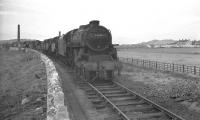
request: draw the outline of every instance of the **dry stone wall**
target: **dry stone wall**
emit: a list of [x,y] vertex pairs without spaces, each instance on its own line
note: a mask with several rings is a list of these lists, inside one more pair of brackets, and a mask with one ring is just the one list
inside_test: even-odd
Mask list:
[[67,108],[64,104],[64,94],[61,85],[59,76],[53,63],[47,56],[37,51],[33,50],[28,50],[31,51],[35,52],[39,54],[40,54],[41,60],[45,63],[47,78],[47,112],[47,120],[70,120],[69,115]]

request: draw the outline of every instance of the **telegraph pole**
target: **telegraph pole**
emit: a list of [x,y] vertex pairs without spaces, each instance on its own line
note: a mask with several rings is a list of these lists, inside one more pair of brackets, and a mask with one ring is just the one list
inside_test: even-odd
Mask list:
[[20,39],[20,25],[18,23],[18,32],[17,36],[18,44],[18,49],[21,50]]

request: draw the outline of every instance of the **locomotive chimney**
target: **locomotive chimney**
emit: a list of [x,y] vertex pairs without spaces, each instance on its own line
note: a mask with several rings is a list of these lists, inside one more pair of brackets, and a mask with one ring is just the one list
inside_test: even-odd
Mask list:
[[59,38],[61,35],[61,31],[59,31]]
[[99,26],[99,21],[97,20],[93,20],[92,22],[91,20],[89,24],[91,27],[95,26]]

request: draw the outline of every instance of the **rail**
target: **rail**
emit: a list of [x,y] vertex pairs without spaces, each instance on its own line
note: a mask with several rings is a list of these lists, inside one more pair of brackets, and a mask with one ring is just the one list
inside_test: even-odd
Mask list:
[[167,71],[174,72],[183,73],[190,74],[198,76],[200,76],[200,67],[198,66],[187,65],[181,64],[168,63],[155,61],[141,59],[127,58],[120,57],[119,60],[126,63],[131,63],[129,64],[135,65],[141,67],[150,68],[158,70]]

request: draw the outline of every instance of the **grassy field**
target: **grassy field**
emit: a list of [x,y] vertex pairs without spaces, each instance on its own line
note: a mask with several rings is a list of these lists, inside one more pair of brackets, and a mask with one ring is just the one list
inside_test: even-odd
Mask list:
[[155,49],[149,48],[134,48],[132,49],[118,49],[118,56],[121,57],[141,59],[144,59],[157,61],[171,63],[183,64],[192,65],[200,66],[200,48],[153,48]]
[[27,53],[16,51],[0,51],[0,120],[36,120],[45,119],[46,117],[46,93],[47,89],[46,76],[45,66],[44,65],[41,61],[38,55],[35,53],[25,52]]

